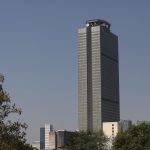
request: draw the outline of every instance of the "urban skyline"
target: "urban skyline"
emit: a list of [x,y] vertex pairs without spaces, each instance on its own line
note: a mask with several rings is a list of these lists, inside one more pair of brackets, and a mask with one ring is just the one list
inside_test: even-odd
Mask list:
[[96,19],[86,21],[86,27],[78,29],[78,88],[78,94],[79,100],[78,104],[79,124],[79,130],[86,130],[99,132],[102,128],[102,122],[118,122],[120,119],[120,114],[119,91],[119,78],[118,43],[118,38],[115,34],[110,31],[111,24],[104,20]]
[[10,94],[12,101],[22,108],[23,113],[20,119],[27,123],[29,126],[27,134],[27,138],[31,142],[39,138],[39,128],[46,122],[52,122],[57,129],[64,129],[73,130],[77,128],[78,116],[77,110],[78,106],[77,89],[77,29],[84,25],[84,21],[94,18],[101,18],[107,20],[112,24],[111,29],[119,38],[119,51],[120,89],[120,103],[121,110],[120,114],[122,119],[142,120],[149,120],[149,98],[150,80],[149,82],[150,71],[148,66],[150,63],[149,57],[150,53],[149,48],[149,28],[150,24],[149,17],[150,10],[149,9],[150,1],[129,1],[129,0],[122,2],[118,1],[114,2],[108,1],[75,1],[69,2],[71,1],[66,0],[62,2],[54,1],[41,1],[37,0],[29,1],[21,1],[17,0],[11,1],[0,1],[0,16],[1,20],[0,29],[0,52],[0,72],[5,75],[5,81],[3,87]]

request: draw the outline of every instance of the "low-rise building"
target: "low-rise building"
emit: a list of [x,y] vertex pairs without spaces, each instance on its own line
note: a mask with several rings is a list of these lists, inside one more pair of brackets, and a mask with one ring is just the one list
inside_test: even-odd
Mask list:
[[132,121],[130,120],[122,120],[118,122],[103,122],[103,131],[105,135],[109,138],[108,145],[107,144],[109,150],[110,149],[111,149],[113,141],[118,132],[123,132],[127,130],[132,124]]
[[119,125],[119,131],[124,132],[132,125],[132,121],[130,120],[120,120]]
[[104,122],[103,125],[103,131],[105,135],[109,138],[109,140],[107,144],[107,148],[110,149],[111,149],[113,141],[115,137],[119,131],[119,123],[117,122]]
[[73,132],[71,131],[62,130],[58,130],[57,133],[57,150],[65,150],[67,143],[68,143],[69,139]]
[[32,147],[38,149],[36,150],[40,150],[40,141],[35,141],[32,143]]
[[143,120],[137,120],[136,124],[139,125],[143,123],[150,123],[149,121]]
[[49,134],[49,144],[50,148],[49,146],[50,150],[55,150],[57,146],[57,136],[55,131],[50,131]]

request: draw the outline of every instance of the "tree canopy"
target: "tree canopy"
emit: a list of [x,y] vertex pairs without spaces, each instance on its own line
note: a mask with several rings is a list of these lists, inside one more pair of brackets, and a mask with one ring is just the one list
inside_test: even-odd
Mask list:
[[27,125],[18,121],[13,121],[10,119],[9,118],[10,114],[16,114],[21,115],[21,109],[16,107],[16,105],[11,103],[11,100],[9,94],[5,91],[3,89],[1,85],[0,86],[0,150],[33,150],[33,149],[30,145],[26,143],[25,135],[26,135],[25,131],[27,127]]
[[101,132],[96,133],[88,132],[80,131],[82,132],[74,132],[70,138],[69,142],[68,143],[67,148],[70,150],[104,150],[106,149],[106,145],[108,140],[105,135]]
[[127,131],[118,133],[118,134],[115,139],[113,145],[113,150],[150,150],[150,123],[143,123],[139,125],[134,125],[130,127]]

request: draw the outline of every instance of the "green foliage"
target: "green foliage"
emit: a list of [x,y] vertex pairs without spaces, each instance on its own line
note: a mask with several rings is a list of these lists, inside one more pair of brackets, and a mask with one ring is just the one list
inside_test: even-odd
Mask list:
[[118,135],[117,135],[113,144],[113,150],[150,150],[150,123],[143,123],[139,125],[134,125],[130,127],[127,131],[118,133]]
[[0,150],[33,150],[33,148],[28,144],[26,144],[26,142],[25,135],[26,135],[25,131],[27,127],[27,125],[18,121],[14,121],[9,120],[9,115],[12,114],[16,114],[21,115],[21,109],[16,107],[16,105],[15,104],[11,104],[11,101],[9,96],[1,87],[0,92]]
[[86,132],[80,131],[82,132],[74,132],[70,138],[70,142],[69,140],[67,147],[70,150],[104,150],[106,149],[106,145],[108,140],[104,135],[102,132],[94,133],[90,132]]

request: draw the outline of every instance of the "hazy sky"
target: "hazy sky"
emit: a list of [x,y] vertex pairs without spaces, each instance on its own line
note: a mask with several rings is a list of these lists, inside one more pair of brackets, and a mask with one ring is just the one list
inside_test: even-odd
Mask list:
[[106,20],[111,23],[111,31],[119,36],[119,41],[120,90],[121,112],[121,119],[142,120],[150,120],[150,66],[149,68],[150,60],[150,0],[126,0],[122,1],[118,0],[58,0],[0,0],[0,73],[5,74],[5,80],[4,87],[9,93],[12,99],[18,106],[22,108],[23,112],[20,120],[27,122],[29,126],[28,131],[28,138],[29,142],[39,139],[39,128],[45,124],[43,123],[52,123],[55,129],[64,129],[73,130],[78,127],[77,110],[78,103],[77,94],[77,29],[85,26],[85,21],[88,19],[93,19],[97,18]]

